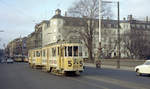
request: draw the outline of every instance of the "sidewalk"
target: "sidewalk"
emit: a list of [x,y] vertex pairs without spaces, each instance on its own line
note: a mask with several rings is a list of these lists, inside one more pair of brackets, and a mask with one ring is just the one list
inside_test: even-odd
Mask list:
[[[121,66],[120,69],[117,69],[116,66],[106,65],[102,65],[101,68],[107,68],[112,69],[123,70],[134,71],[134,67],[131,67]],[[92,67],[96,67],[96,65],[91,63],[85,63],[85,66]]]

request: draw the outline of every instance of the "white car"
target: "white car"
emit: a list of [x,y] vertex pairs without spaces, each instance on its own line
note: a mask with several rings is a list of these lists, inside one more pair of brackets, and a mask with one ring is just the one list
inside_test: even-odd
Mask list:
[[7,63],[13,63],[14,61],[12,59],[8,58],[7,61]]
[[139,76],[143,74],[150,74],[150,60],[147,60],[144,64],[136,66],[135,69],[137,75]]

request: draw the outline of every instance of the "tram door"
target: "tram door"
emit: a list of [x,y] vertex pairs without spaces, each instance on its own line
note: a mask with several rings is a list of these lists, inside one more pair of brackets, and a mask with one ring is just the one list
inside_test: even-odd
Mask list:
[[61,68],[62,70],[64,67],[64,47],[62,45],[59,49],[59,65]]
[[50,55],[49,56],[50,52],[50,48],[45,49],[47,50],[47,60],[46,58],[47,62],[47,65],[51,64],[49,63]]

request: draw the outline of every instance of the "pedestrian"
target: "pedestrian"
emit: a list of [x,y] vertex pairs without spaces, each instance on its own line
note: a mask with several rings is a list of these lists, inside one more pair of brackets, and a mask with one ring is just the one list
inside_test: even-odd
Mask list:
[[102,61],[98,60],[96,62],[96,68],[101,68],[101,62]]

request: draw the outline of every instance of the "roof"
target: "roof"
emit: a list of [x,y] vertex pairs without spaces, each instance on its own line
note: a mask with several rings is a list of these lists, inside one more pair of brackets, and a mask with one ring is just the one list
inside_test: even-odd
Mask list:
[[37,28],[42,24],[44,23],[49,24],[49,20],[43,20],[43,21],[35,25],[35,28]]
[[[59,15],[55,15],[51,18],[53,19],[57,19],[55,18],[62,19],[65,21],[64,26],[84,26],[85,24],[85,20],[86,22],[89,18],[88,19],[84,19],[79,17],[68,17]],[[103,18],[102,23],[102,24],[106,24],[117,25],[118,21],[117,23],[117,20],[109,20],[105,19],[105,21]],[[99,19],[94,19],[96,22],[96,27],[100,26],[99,25]],[[108,26],[103,25],[103,26],[107,27]],[[116,27],[115,25],[114,27]]]

